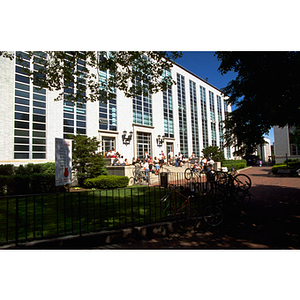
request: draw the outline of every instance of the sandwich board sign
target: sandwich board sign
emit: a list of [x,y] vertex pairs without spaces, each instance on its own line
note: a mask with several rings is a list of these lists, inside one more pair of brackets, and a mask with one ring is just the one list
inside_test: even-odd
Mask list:
[[67,184],[71,184],[72,180],[72,140],[57,138],[55,138],[55,180],[56,186],[59,186]]

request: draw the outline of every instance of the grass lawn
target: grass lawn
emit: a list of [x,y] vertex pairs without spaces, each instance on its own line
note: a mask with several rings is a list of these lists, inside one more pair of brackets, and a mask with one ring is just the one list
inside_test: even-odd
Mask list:
[[59,194],[50,194],[30,196],[21,196],[17,199],[13,197],[4,197],[0,198],[0,243],[16,240],[28,240],[54,236],[59,236],[104,230],[114,228],[120,228],[133,225],[144,224],[168,219],[171,207],[168,208],[169,211],[164,211],[165,204],[159,201],[166,193],[168,189],[153,187],[139,187],[141,186],[123,189],[87,191]]

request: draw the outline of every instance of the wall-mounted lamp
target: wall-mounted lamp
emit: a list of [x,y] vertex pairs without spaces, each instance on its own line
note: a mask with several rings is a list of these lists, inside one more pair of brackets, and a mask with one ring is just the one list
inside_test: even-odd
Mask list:
[[157,144],[160,148],[164,142],[165,136],[162,136],[158,135],[157,140],[156,138]]
[[132,139],[133,132],[131,130],[128,135],[129,136],[125,136],[127,135],[127,131],[124,130],[123,133],[122,137],[123,143],[123,144],[127,145],[130,144],[131,139]]

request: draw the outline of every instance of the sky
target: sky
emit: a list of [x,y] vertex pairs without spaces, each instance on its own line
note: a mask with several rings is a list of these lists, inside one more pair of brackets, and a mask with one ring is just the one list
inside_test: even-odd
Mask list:
[[[183,51],[183,56],[175,61],[177,63],[187,69],[196,75],[205,80],[208,78],[208,82],[217,88],[220,89],[224,88],[230,81],[236,78],[237,73],[233,72],[228,72],[227,74],[223,75],[217,70],[220,65],[220,62],[214,54],[214,51]],[[271,146],[274,141],[274,136],[273,129],[270,129],[269,135],[265,135],[271,140]],[[232,109],[234,110],[234,106]]]

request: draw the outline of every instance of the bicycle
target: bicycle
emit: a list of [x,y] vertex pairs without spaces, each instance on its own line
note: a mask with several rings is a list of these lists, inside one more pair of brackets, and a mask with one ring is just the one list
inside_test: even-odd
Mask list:
[[215,178],[216,182],[220,185],[228,185],[233,186],[238,189],[246,191],[249,190],[252,184],[250,177],[244,174],[239,174],[235,171],[231,173],[220,171],[216,171],[215,174]]
[[[162,202],[166,202],[166,206],[163,211],[166,211],[170,205],[172,200],[173,209],[171,207],[171,211],[167,216],[173,216],[176,220],[179,225],[183,230],[190,231],[197,225],[198,221],[198,214],[195,208],[191,205],[191,201],[195,202],[195,196],[188,191],[189,195],[188,196],[184,195],[185,191],[183,187],[171,186],[170,191],[164,196],[159,200]],[[179,204],[176,203],[178,199],[179,197]],[[180,192],[177,190],[180,189]]]
[[136,185],[144,185],[145,181],[147,183],[148,181],[146,177],[144,172],[142,171],[142,167],[137,164],[136,164],[134,169],[133,170],[133,175],[129,180],[129,186]]
[[190,168],[187,168],[184,173],[185,179],[188,180],[193,179],[199,177],[201,177],[202,174],[205,174],[207,178],[208,181],[214,181],[215,179],[215,171],[214,171],[209,168],[205,166],[203,169],[199,170],[198,169],[194,167]]

